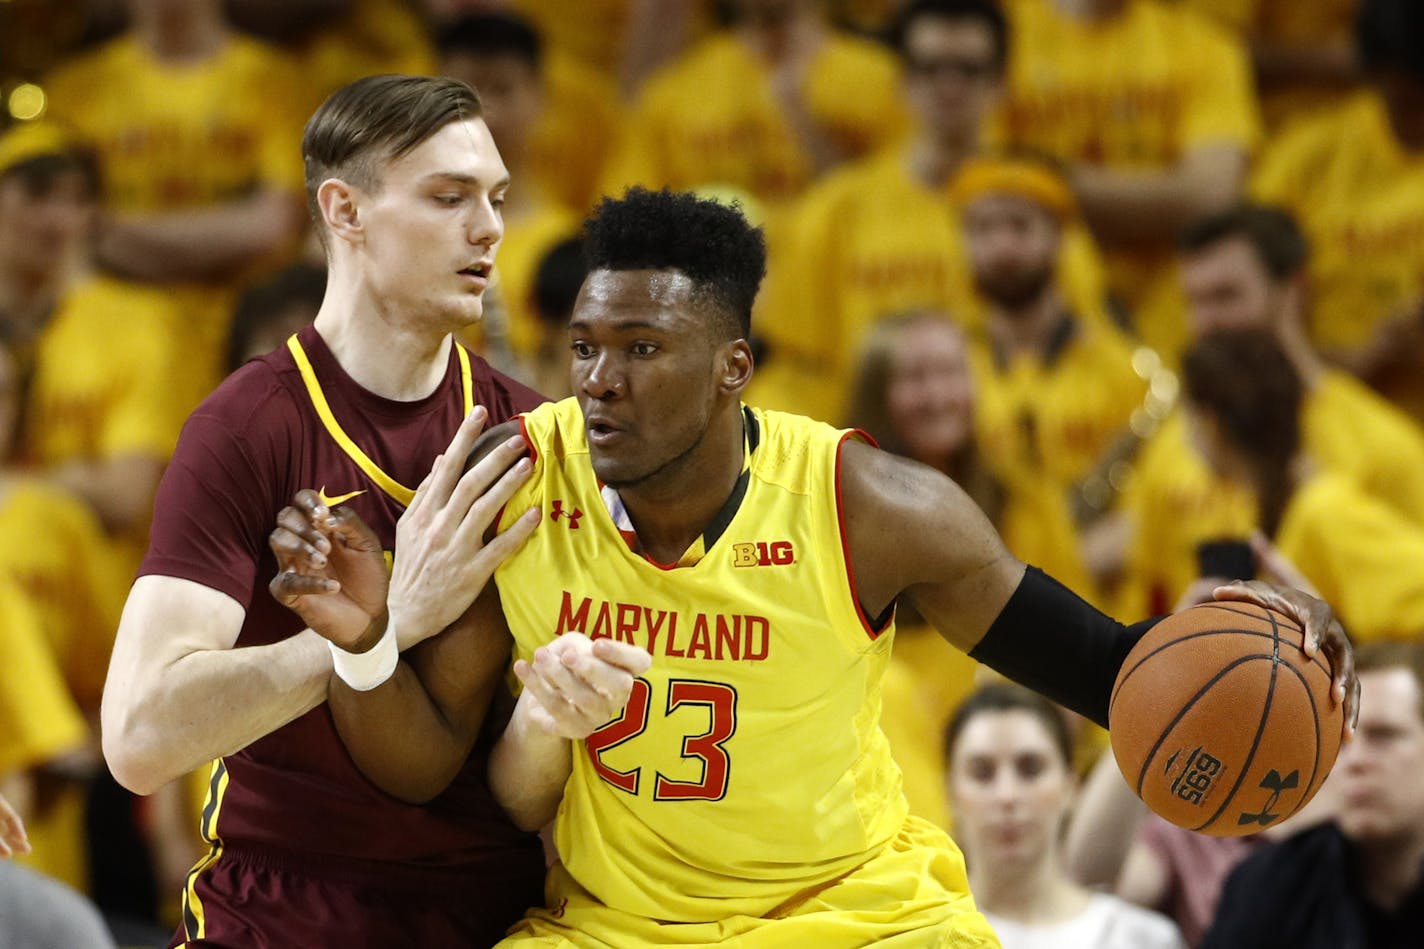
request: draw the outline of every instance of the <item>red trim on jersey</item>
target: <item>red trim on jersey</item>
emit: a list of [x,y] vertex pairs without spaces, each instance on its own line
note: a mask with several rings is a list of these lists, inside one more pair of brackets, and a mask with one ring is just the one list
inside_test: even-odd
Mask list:
[[844,514],[841,478],[841,466],[842,448],[848,439],[858,437],[873,447],[880,447],[868,433],[858,429],[854,429],[845,433],[837,444],[835,464],[835,495],[838,530],[852,604],[866,634],[873,640],[886,630],[894,619],[894,608],[887,610],[887,618],[878,629],[873,626],[872,618],[866,615],[858,594],[849,547]]
[[[525,422],[527,413],[521,413],[513,418],[519,425],[520,433],[530,452],[531,465],[537,461],[538,453],[531,439],[528,434]],[[507,506],[506,502],[496,513],[492,526],[488,529],[489,535],[488,539],[492,539],[495,535],[496,528],[503,520]]]

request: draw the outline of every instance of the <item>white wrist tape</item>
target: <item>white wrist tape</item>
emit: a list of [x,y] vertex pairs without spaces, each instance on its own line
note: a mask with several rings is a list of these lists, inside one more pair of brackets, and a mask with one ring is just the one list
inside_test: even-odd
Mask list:
[[351,688],[362,692],[373,690],[388,680],[393,674],[398,664],[399,654],[394,624],[389,622],[380,640],[368,651],[360,653],[349,652],[328,641],[333,658],[334,671]]

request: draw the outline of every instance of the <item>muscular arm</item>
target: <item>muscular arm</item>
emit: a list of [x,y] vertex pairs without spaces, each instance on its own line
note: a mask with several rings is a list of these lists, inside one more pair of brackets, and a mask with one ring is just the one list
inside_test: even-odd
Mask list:
[[1239,197],[1247,169],[1247,153],[1235,145],[1209,145],[1188,153],[1175,167],[1161,171],[1119,171],[1093,166],[1077,166],[1072,175],[1074,188],[1093,230],[1109,243],[1137,241],[1172,242],[1183,227],[1197,216],[1231,206]]
[[410,803],[424,803],[442,792],[458,773],[478,737],[491,698],[509,657],[510,641],[495,587],[489,585],[467,612],[448,629],[408,650],[388,682],[368,692],[356,692],[334,675],[330,681],[330,706],[339,732],[353,759],[366,776],[388,793]]
[[922,615],[951,643],[1005,675],[1104,725],[1108,699],[1117,670],[1141,631],[1117,623],[1041,573],[1032,571],[1010,554],[981,511],[950,479],[928,468],[855,442],[847,442],[842,449],[841,478],[852,570],[863,609],[877,616],[902,592],[912,597]]
[[147,281],[197,280],[228,276],[232,269],[241,268],[277,250],[296,237],[302,225],[301,206],[293,195],[274,189],[264,189],[249,197],[209,208],[118,217],[108,221],[101,230],[98,245],[99,259],[108,267],[124,275]]
[[102,699],[102,744],[105,757],[118,782],[138,794],[148,794],[200,765],[244,747],[310,710],[324,699],[332,662],[324,642],[309,630],[272,645],[233,649],[244,618],[244,607],[226,595],[188,580],[146,575],[135,582],[121,618]]

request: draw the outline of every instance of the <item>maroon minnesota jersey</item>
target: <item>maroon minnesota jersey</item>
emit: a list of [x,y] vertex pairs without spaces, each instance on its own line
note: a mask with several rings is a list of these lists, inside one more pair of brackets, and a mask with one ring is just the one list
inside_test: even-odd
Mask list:
[[[158,492],[149,550],[139,573],[188,579],[233,597],[247,609],[237,648],[267,644],[289,637],[305,627],[297,615],[275,601],[267,587],[277,568],[266,542],[280,511],[301,488],[313,488],[351,508],[393,549],[397,522],[408,501],[473,404],[485,406],[494,425],[545,400],[454,345],[445,379],[429,397],[415,402],[392,402],[363,389],[346,374],[314,328],[308,326],[281,348],[233,373],[189,418]],[[502,716],[492,710],[479,744],[450,788],[427,806],[412,806],[388,796],[368,781],[349,758],[325,703],[215,764],[202,824],[213,851],[191,876],[186,898],[194,896],[193,882],[230,852],[269,855],[282,864],[320,874],[338,866],[344,879],[427,881],[436,888],[466,880],[474,893],[486,884],[528,874],[537,901],[544,868],[537,838],[516,829],[495,802],[485,780],[486,754],[508,714],[507,696]]]

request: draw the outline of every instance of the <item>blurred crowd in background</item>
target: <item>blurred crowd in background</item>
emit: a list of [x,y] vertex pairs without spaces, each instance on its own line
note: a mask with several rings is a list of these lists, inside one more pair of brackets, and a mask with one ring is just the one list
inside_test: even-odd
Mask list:
[[[949,473],[983,507],[1014,551],[1125,620],[1169,610],[1217,580],[1250,572],[1320,591],[1358,643],[1409,644],[1424,636],[1424,4],[1403,0],[0,0],[0,790],[24,815],[35,851],[24,863],[92,898],[124,939],[138,945],[173,923],[181,881],[201,852],[196,823],[206,776],[138,801],[113,785],[97,752],[98,706],[117,614],[143,550],[155,490],[185,417],[228,372],[315,318],[326,280],[307,216],[300,143],[304,119],[335,87],[372,72],[447,74],[474,84],[513,182],[485,320],[466,345],[554,399],[568,395],[566,322],[583,276],[579,221],[597,199],[635,184],[701,191],[738,204],[768,235],[770,263],[753,324],[758,367],[747,401],[864,428],[884,447]],[[1118,884],[1125,863],[1172,850],[1113,772],[1101,730],[1069,720],[1061,737],[1021,698],[1001,697],[986,713],[1016,716],[1051,777],[1062,746],[1064,787],[1041,808],[1046,831],[1031,859],[1172,914],[1191,945],[1201,942],[1224,874],[1252,846],[1210,855],[1207,895]],[[994,910],[995,894],[1024,881],[1013,847],[971,822],[985,807],[964,770],[946,782],[945,726],[980,676],[905,607],[883,706],[914,811],[960,831],[980,899],[1007,931],[1015,912]],[[1076,831],[1060,838],[1075,775],[1088,776]],[[967,723],[951,736],[965,755],[999,752]],[[1397,807],[1424,842],[1424,791]],[[1408,752],[1424,760],[1418,672]]]

